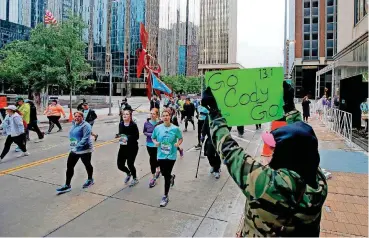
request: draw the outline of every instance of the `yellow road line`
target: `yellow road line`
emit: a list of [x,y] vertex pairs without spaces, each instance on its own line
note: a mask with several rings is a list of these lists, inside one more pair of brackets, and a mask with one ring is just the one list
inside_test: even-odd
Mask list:
[[[22,165],[12,168],[6,170],[0,171],[0,176],[2,176],[10,173],[19,171],[24,169],[33,167],[49,162],[62,158],[66,157],[70,154],[68,153],[70,152],[58,155],[40,160],[26,164]],[[120,139],[115,139],[108,141],[104,142],[94,145],[94,148],[98,148],[103,146],[117,142]]]

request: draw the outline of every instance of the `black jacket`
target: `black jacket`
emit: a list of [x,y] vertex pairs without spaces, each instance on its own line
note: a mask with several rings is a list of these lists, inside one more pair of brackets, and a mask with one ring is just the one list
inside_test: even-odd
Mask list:
[[35,121],[39,120],[37,118],[37,110],[35,105],[30,103],[29,106],[30,104],[30,122]]
[[150,103],[150,111],[154,108],[160,109],[160,101],[159,100],[153,101],[155,100],[151,100]]
[[[122,120],[119,125],[119,135],[124,134],[126,135],[128,139],[127,146],[138,146],[139,132],[137,125],[137,124],[132,121],[130,122],[129,126],[124,126],[124,122]],[[123,146],[125,145],[120,145]]]
[[[94,122],[94,121],[97,117],[96,113],[95,112],[93,109],[89,109],[89,111],[85,119],[84,117],[84,120],[90,124]],[[85,110],[82,110],[83,113]]]
[[184,115],[188,117],[193,117],[195,113],[195,107],[193,103],[189,103],[191,104],[184,104]]

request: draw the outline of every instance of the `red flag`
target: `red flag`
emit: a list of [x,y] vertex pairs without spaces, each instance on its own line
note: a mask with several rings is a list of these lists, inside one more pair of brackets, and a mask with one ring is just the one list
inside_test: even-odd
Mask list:
[[45,24],[49,24],[53,25],[57,24],[57,20],[54,17],[52,13],[48,10],[47,9],[44,17],[44,22]]
[[138,51],[138,55],[137,70],[137,78],[140,78],[142,71],[145,66],[145,54],[146,54],[144,50],[143,49],[139,49]]
[[151,100],[152,92],[152,87],[151,74],[148,74],[148,76],[146,80],[146,86],[148,99]]
[[148,40],[148,33],[146,32],[144,24],[141,21],[140,26],[140,40],[142,44],[142,48],[145,49],[146,49]]

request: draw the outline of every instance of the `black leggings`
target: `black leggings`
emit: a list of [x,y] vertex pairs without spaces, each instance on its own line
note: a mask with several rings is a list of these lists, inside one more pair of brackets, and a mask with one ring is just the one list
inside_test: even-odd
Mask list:
[[205,155],[207,156],[210,166],[213,167],[213,172],[219,172],[219,170],[221,166],[221,160],[212,143],[210,139],[208,138],[205,143]]
[[18,136],[12,137],[9,135],[7,136],[2,153],[1,154],[0,158],[3,159],[9,151],[11,146],[13,142],[20,148],[22,152],[26,152],[27,151],[26,146],[26,139],[25,141],[26,134],[24,133]]
[[191,117],[187,116],[185,119],[185,128],[186,130],[188,126],[188,122],[189,120],[194,127],[194,122],[193,117]]
[[172,177],[172,170],[174,166],[175,162],[175,160],[161,159],[159,160],[158,160],[160,167],[161,173],[163,176],[165,180],[164,189],[165,187],[164,195],[167,196],[169,192],[171,179]]
[[67,160],[66,182],[66,185],[70,186],[71,180],[74,174],[74,168],[76,165],[80,157],[85,167],[88,175],[88,179],[92,179],[93,172],[93,168],[91,164],[91,158],[92,154],[91,152],[82,154],[76,154],[72,152],[70,152],[70,153]]
[[201,142],[201,134],[202,128],[204,124],[205,121],[203,120],[198,120],[198,143],[200,146]]
[[150,158],[150,163],[151,173],[154,174],[155,174],[156,170],[157,166],[158,168],[159,166],[157,158],[157,147],[151,147],[147,146],[147,150]]
[[60,131],[62,128],[59,121],[60,117],[61,116],[49,116],[47,117],[49,120],[49,128],[48,132],[50,133],[53,129],[55,124],[59,129]]
[[40,130],[37,124],[37,120],[33,120],[35,121],[31,121],[28,125],[28,130],[31,130],[37,133],[39,139],[42,139],[44,136],[42,132]]
[[[135,180],[136,178],[136,169],[134,165],[135,160],[138,152],[138,145],[134,146],[135,147],[130,147],[123,145],[121,145],[118,154],[117,163],[118,169],[124,172],[128,175],[132,175]],[[128,169],[126,166],[126,161],[127,163]]]

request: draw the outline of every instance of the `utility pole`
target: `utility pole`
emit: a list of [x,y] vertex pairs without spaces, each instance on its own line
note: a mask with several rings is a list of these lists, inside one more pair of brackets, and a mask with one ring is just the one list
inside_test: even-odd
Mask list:
[[187,57],[188,51],[188,32],[189,16],[189,0],[187,0],[186,7],[186,23],[185,38],[186,36],[185,41],[185,76],[187,76],[187,72],[188,56]]
[[286,72],[286,60],[287,54],[286,56],[287,40],[287,0],[285,0],[285,9],[284,26],[284,39],[283,43],[284,51],[283,49],[284,58],[283,56],[284,62],[283,60],[284,75],[288,74]]

